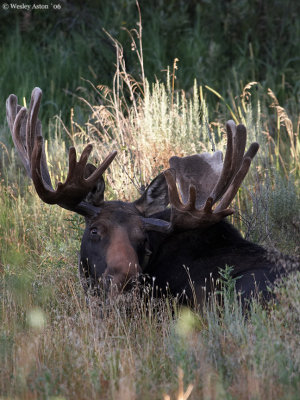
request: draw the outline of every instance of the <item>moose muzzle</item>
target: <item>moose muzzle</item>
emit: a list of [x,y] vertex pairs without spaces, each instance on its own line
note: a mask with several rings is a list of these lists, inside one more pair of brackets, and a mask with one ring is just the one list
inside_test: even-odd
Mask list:
[[126,230],[121,227],[117,227],[112,230],[109,244],[106,255],[107,267],[103,277],[110,278],[111,284],[121,291],[128,288],[132,282],[142,271],[139,262],[137,254],[130,241]]

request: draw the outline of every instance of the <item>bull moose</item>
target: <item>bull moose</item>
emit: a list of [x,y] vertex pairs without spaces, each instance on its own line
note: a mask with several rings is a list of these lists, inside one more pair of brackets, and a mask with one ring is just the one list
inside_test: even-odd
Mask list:
[[205,153],[184,157],[172,157],[169,162],[171,167],[159,174],[149,185],[139,199],[129,202],[104,200],[105,183],[102,176],[117,155],[116,151],[109,154],[98,168],[86,162],[92,150],[92,145],[87,145],[77,162],[75,147],[69,149],[69,169],[66,181],[58,184],[55,190],[52,185],[47,165],[43,142],[41,123],[38,116],[42,93],[41,89],[35,88],[32,93],[29,109],[19,106],[15,95],[10,95],[6,104],[8,122],[15,146],[41,200],[49,204],[55,204],[85,217],[86,225],[81,244],[79,267],[81,279],[86,289],[100,290],[99,281],[104,282],[104,289],[114,287],[119,291],[126,290],[132,281],[143,274],[155,279],[155,285],[163,291],[166,287],[173,296],[185,292],[187,299],[202,299],[204,287],[209,291],[209,281],[218,278],[220,269],[228,265],[233,266],[232,277],[242,277],[236,281],[236,289],[241,292],[243,299],[249,298],[256,288],[265,296],[269,282],[273,283],[277,275],[274,262],[269,261],[265,249],[244,239],[241,235],[225,218],[235,211],[229,207],[249,169],[251,162],[260,146],[253,142],[245,154],[246,128],[231,121],[227,122],[227,146],[224,160],[221,152]]

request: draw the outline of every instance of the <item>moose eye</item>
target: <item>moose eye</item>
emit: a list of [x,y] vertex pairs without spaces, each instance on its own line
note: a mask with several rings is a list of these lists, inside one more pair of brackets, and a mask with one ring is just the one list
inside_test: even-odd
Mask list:
[[93,228],[90,230],[90,234],[93,236],[97,235],[98,233],[98,232],[97,228]]
[[90,238],[97,241],[101,239],[102,239],[105,234],[106,230],[105,227],[101,226],[90,227]]

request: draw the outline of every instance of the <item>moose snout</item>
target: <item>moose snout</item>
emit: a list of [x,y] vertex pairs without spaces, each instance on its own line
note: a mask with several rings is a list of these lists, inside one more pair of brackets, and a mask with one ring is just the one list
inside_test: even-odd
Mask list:
[[129,291],[133,286],[136,281],[141,270],[138,264],[134,266],[129,265],[127,270],[124,274],[125,269],[121,271],[119,267],[117,271],[110,271],[109,269],[105,272],[103,276],[104,290],[107,296],[112,298],[117,295],[121,293]]
[[111,287],[115,287],[119,291],[126,290],[130,287],[132,283],[142,271],[139,262],[137,254],[130,242],[126,231],[120,228],[115,230],[107,250],[106,257],[107,268],[104,274],[105,279],[109,278]]
[[123,266],[116,269],[114,267],[114,272],[109,269],[103,274],[106,290],[111,290],[115,291],[120,292],[124,290],[129,290],[134,282],[137,278],[141,271],[140,265],[134,264],[136,265],[128,265],[127,271]]

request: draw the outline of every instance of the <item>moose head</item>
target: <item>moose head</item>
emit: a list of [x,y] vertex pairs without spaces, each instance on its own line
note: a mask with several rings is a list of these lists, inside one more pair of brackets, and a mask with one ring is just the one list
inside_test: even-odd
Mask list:
[[221,152],[198,154],[181,158],[173,156],[170,160],[170,168],[158,175],[150,184],[140,198],[132,202],[104,201],[105,184],[103,175],[117,155],[116,151],[109,154],[97,168],[87,162],[93,145],[86,146],[77,162],[75,147],[69,148],[69,169],[66,181],[58,183],[55,190],[52,186],[44,149],[41,124],[38,115],[42,94],[41,89],[35,88],[32,92],[29,110],[19,105],[15,95],[10,95],[6,105],[8,122],[14,143],[28,175],[32,180],[37,193],[44,203],[55,204],[79,214],[85,217],[86,227],[82,239],[79,268],[87,286],[97,287],[99,280],[104,281],[106,286],[114,286],[120,291],[130,287],[130,282],[147,269],[156,239],[161,243],[168,238],[182,232],[191,231],[203,232],[234,212],[229,207],[249,169],[251,162],[259,147],[257,143],[252,143],[245,154],[246,138],[246,128],[242,125],[236,126],[233,121],[227,121],[227,147],[224,160]]

